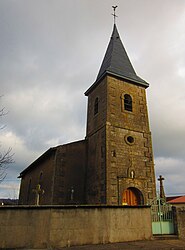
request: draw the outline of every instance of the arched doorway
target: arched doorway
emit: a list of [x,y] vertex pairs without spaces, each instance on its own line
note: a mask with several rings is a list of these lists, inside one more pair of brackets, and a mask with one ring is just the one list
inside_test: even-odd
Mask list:
[[133,206],[142,205],[144,204],[143,197],[143,196],[140,190],[136,188],[132,187],[125,189],[122,196],[122,205],[128,205]]

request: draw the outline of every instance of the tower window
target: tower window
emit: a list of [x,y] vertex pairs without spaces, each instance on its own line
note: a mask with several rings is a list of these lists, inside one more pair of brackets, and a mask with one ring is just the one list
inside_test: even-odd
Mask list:
[[96,115],[98,113],[99,109],[99,101],[98,96],[95,100],[94,105],[94,115]]
[[124,109],[128,111],[132,112],[132,97],[130,95],[126,94],[124,96]]

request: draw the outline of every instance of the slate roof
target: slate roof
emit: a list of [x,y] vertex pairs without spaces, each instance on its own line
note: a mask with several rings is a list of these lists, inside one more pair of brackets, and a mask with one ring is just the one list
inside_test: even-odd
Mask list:
[[137,75],[132,65],[125,49],[120,38],[116,25],[114,24],[113,30],[110,41],[108,46],[101,66],[96,80],[94,84],[85,92],[85,95],[89,95],[88,94],[99,82],[103,77],[107,74],[119,77],[135,84],[140,85],[146,88],[150,85],[144,80],[138,76]]

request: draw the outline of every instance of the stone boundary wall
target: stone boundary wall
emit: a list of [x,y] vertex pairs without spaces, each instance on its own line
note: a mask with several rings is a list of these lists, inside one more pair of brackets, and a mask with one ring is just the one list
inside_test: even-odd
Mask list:
[[152,232],[150,206],[134,207],[108,206],[25,206],[2,206],[0,209],[0,248],[47,248],[52,247],[57,248],[75,245],[94,244],[99,244],[128,241],[141,240],[149,240],[152,236]]
[[175,219],[174,223],[175,221],[175,229],[177,236],[178,234],[179,239],[185,239],[185,207],[173,207],[174,214]]

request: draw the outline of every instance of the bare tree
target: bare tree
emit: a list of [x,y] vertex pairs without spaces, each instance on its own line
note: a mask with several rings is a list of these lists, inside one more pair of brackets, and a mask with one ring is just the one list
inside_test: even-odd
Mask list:
[[[13,154],[11,153],[12,149],[11,148],[7,148],[9,149],[3,152],[0,152],[0,183],[6,178],[7,172],[6,172],[8,165],[9,164],[13,163]],[[0,111],[0,117],[1,117],[7,114],[7,113],[3,107]],[[1,126],[0,129],[3,129],[4,127],[5,126]]]

